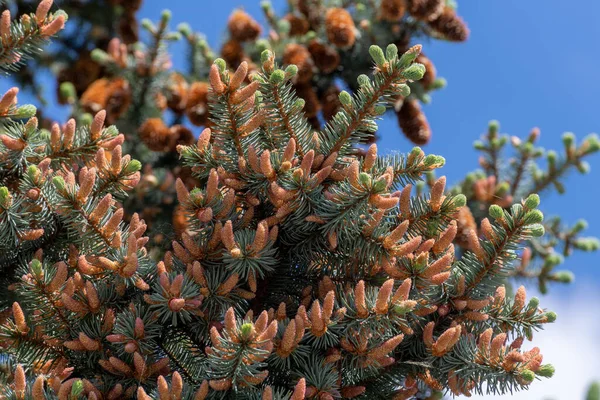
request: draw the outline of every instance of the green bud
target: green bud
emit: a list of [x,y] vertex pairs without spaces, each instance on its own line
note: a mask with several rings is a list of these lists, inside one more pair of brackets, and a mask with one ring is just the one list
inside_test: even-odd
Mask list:
[[294,112],[298,112],[304,108],[305,104],[305,100],[300,98],[299,98],[294,102],[293,106],[293,110]]
[[123,171],[126,175],[132,174],[136,172],[141,170],[142,165],[141,162],[135,159],[132,159],[126,166]]
[[496,189],[496,195],[499,195],[497,196],[502,197],[509,191],[510,187],[509,183],[507,182],[503,182],[499,184]]
[[417,57],[420,53],[421,47],[419,46],[414,46],[406,52],[400,57],[399,64],[400,68],[405,68],[411,64]]
[[363,74],[362,74],[358,76],[357,81],[360,86],[369,87],[371,86],[371,81],[367,75]]
[[170,20],[172,16],[172,14],[170,10],[166,9],[161,12],[161,23],[163,24],[167,24]]
[[558,282],[568,284],[573,282],[575,278],[573,273],[570,271],[563,270],[565,271],[557,271],[553,276],[554,279]]
[[585,174],[589,173],[590,169],[591,169],[589,163],[585,161],[581,161],[576,164],[576,167],[581,174]]
[[600,382],[593,382],[589,387],[587,392],[586,395],[586,400],[600,400]]
[[346,106],[350,106],[352,102],[352,98],[350,94],[346,91],[341,91],[338,97],[341,103]]
[[62,99],[66,99],[68,101],[67,102],[71,103],[75,100],[76,96],[76,90],[72,82],[63,82],[59,87],[59,94]]
[[285,72],[282,70],[278,69],[274,71],[273,71],[270,76],[270,82],[274,84],[278,84],[282,83],[285,79]]
[[218,68],[220,72],[224,72],[226,69],[226,61],[221,58],[217,58],[216,60],[215,58],[214,64],[217,65]]
[[477,150],[484,150],[486,148],[485,144],[481,141],[478,140],[473,143],[473,147]]
[[413,147],[410,153],[410,158],[415,158],[423,156],[424,154],[422,150],[419,146],[414,146],[416,147]]
[[534,224],[529,227],[530,232],[533,237],[540,237],[544,235],[545,233],[545,229],[543,225],[539,224]]
[[392,308],[392,312],[398,315],[403,315],[413,310],[415,306],[413,302],[407,301],[402,301],[397,304],[395,304]]
[[253,324],[249,322],[242,324],[240,328],[240,332],[242,337],[247,338],[250,336],[253,330]]
[[453,199],[453,203],[456,208],[460,208],[466,205],[466,196],[463,194],[457,194]]
[[386,112],[387,108],[383,105],[376,105],[374,108],[374,114],[377,115],[382,115]]
[[119,136],[119,131],[117,127],[114,125],[110,125],[109,127],[105,128],[105,132],[106,136],[111,137],[116,137],[118,134]]
[[395,91],[396,89],[397,94],[403,97],[408,97],[411,93],[411,89],[409,85],[405,84],[399,84],[395,86]]
[[291,78],[295,76],[296,75],[298,71],[298,67],[297,66],[292,64],[292,65],[287,66],[285,70],[285,74],[287,78]]
[[55,187],[60,191],[64,191],[66,186],[66,183],[64,179],[60,176],[57,176],[53,178],[52,181]]
[[530,210],[535,209],[539,206],[540,202],[540,198],[538,194],[534,193],[529,195],[525,201],[525,207]]
[[261,8],[265,11],[269,11],[272,7],[271,2],[267,0],[262,0],[260,4]]
[[63,16],[65,22],[67,22],[69,18],[68,14],[63,10],[61,8],[53,13],[54,18],[59,18],[57,17]]
[[75,399],[77,399],[83,392],[84,388],[82,380],[78,379],[79,380],[75,381],[71,389],[71,391],[70,398]]
[[499,121],[495,120],[493,120],[488,123],[488,134],[489,132],[490,136],[494,136],[498,133],[500,128],[500,124]]
[[30,104],[26,104],[21,106],[17,108],[15,115],[15,117],[21,119],[30,118],[34,116],[35,116],[37,110],[35,106]]
[[375,45],[371,45],[369,49],[369,52],[374,61],[375,61],[376,65],[380,67],[384,65],[387,61],[384,54],[383,50],[379,46]]
[[153,23],[150,19],[144,18],[141,22],[141,26],[145,29],[151,32],[155,32],[156,30],[156,28]]
[[586,220],[581,219],[577,221],[571,230],[572,233],[578,233],[586,229],[587,229],[588,225]]
[[42,273],[42,263],[37,259],[33,259],[30,263],[30,267],[32,272],[37,276],[40,276]]
[[381,192],[385,190],[386,188],[387,183],[385,179],[381,177],[375,181],[373,185],[373,190],[376,192]]
[[545,313],[546,318],[549,323],[555,322],[557,318],[557,314],[556,313],[552,311],[549,311]]
[[255,43],[255,44],[257,51],[261,53],[261,57],[264,51],[269,49],[270,48],[270,44],[268,40],[262,39],[258,39]]
[[7,187],[3,186],[4,187],[0,187],[0,207],[6,209],[11,206],[12,202],[12,197]]
[[575,140],[575,136],[574,134],[570,132],[567,132],[563,134],[562,139],[563,143],[567,149],[568,148],[569,148],[574,144]]
[[29,178],[30,179],[35,182],[39,176],[40,172],[36,165],[30,165],[27,170],[27,174]]
[[289,33],[291,29],[291,25],[289,21],[285,20],[279,20],[277,24],[278,27],[280,32],[281,33],[285,35],[289,34]]
[[168,41],[172,41],[172,42],[181,40],[182,36],[179,32],[170,32],[166,35],[165,35],[164,39]]
[[527,224],[538,224],[542,222],[544,217],[543,218],[543,213],[539,210],[536,210],[538,209],[527,212],[525,216],[525,220]]
[[532,382],[535,378],[535,373],[532,371],[528,369],[525,369],[520,372],[520,374],[521,378],[528,384]]
[[82,113],[80,117],[80,125],[87,126],[91,125],[91,124],[93,121],[93,116],[89,113]]
[[436,78],[433,83],[430,85],[429,90],[436,90],[444,88],[447,86],[447,82],[446,79],[442,78]]
[[503,218],[504,216],[504,210],[499,206],[495,204],[494,204],[489,207],[489,214],[492,218],[497,219]]
[[574,242],[573,245],[576,249],[589,252],[594,251],[600,249],[600,241],[599,239],[590,237],[591,238],[581,238]]
[[395,59],[398,55],[398,49],[396,45],[394,44],[389,44],[386,48],[386,55],[387,59],[391,61],[391,60]]
[[192,34],[192,30],[189,24],[185,23],[180,23],[177,27],[177,29],[183,36],[188,37]]
[[555,372],[555,369],[553,365],[549,364],[545,364],[540,366],[540,368],[536,371],[536,375],[549,378],[553,376]]
[[436,164],[438,160],[438,157],[435,155],[431,154],[426,156],[425,157],[423,161],[423,162],[425,166],[431,166]]
[[92,60],[98,63],[103,64],[107,63],[111,58],[106,52],[100,49],[94,49],[90,54]]
[[547,159],[550,164],[555,164],[558,157],[557,153],[555,151],[551,150],[547,152]]
[[528,308],[532,309],[536,309],[539,305],[540,302],[538,298],[536,297],[532,297],[529,302],[528,304]]
[[550,267],[553,267],[563,263],[565,261],[564,260],[563,256],[557,253],[549,253],[544,259],[544,264]]
[[365,186],[369,187],[371,184],[371,179],[370,175],[364,172],[361,172],[359,175],[359,182],[364,186]]
[[426,69],[424,65],[419,63],[414,63],[402,71],[402,76],[407,79],[414,81],[421,80],[424,75],[426,71]]
[[600,140],[596,134],[590,134],[592,135],[588,135],[584,140],[584,143],[587,144],[586,154],[592,153],[597,151],[600,150]]

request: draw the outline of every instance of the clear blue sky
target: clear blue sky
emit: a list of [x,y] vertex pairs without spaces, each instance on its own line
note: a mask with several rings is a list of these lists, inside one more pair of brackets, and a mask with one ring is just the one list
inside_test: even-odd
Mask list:
[[[560,0],[486,0],[459,0],[459,12],[472,28],[469,42],[457,44],[434,41],[423,42],[425,52],[434,62],[440,75],[447,79],[448,87],[434,94],[432,104],[424,107],[434,132],[431,144],[424,148],[425,152],[443,155],[448,162],[442,172],[454,183],[477,166],[477,156],[471,145],[485,129],[489,120],[496,119],[501,122],[502,132],[525,136],[533,126],[541,127],[541,146],[561,149],[560,134],[572,130],[579,138],[599,130],[600,80],[594,76],[600,69],[600,54],[596,43],[600,35],[600,26],[596,19],[600,12],[600,2],[593,0],[579,0],[576,8]],[[210,44],[216,48],[222,40],[228,16],[233,9],[240,6],[261,20],[260,0],[177,0],[171,1],[146,0],[138,16],[156,21],[162,9],[169,7],[173,15],[172,28],[181,22],[188,22],[194,30],[205,33]],[[543,210],[549,215],[559,213],[570,223],[583,216],[590,222],[589,235],[600,236],[600,213],[596,212],[596,198],[600,196],[600,156],[591,158],[592,173],[584,177],[574,172],[567,180],[567,194],[542,197]],[[394,117],[380,123],[381,140],[379,146],[382,151],[409,151],[412,146],[401,136]],[[580,279],[594,278],[600,284],[600,268],[592,255],[584,254],[570,258],[568,265]],[[181,43],[172,46],[174,65],[183,65],[186,50]],[[272,0],[278,10],[285,9],[286,0]],[[54,115],[65,115],[59,108],[50,107]],[[21,101],[35,102],[23,93]],[[6,90],[7,81],[1,80],[0,89]],[[48,87],[48,96],[52,96],[54,88]],[[573,286],[565,292],[573,292],[577,287]]]

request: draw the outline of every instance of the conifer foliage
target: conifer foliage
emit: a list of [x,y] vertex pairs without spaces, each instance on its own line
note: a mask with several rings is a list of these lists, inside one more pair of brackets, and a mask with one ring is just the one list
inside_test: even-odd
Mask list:
[[[583,224],[565,230],[558,222],[544,223],[538,192],[552,185],[561,190],[560,178],[573,167],[586,172],[584,157],[599,150],[598,138],[590,135],[578,147],[572,134],[564,135],[565,157],[549,152],[546,172],[530,167],[545,151],[534,148],[537,132],[524,141],[512,138],[514,173],[500,170],[500,151],[508,142],[494,122],[477,148],[484,152],[481,168],[454,188],[446,188],[446,178],[434,174],[446,161],[417,147],[404,155],[381,156],[372,142],[379,118],[401,98],[408,98],[428,72],[418,44],[401,53],[394,43],[384,48],[369,46],[371,75],[359,74],[353,92],[339,92],[339,108],[321,129],[316,129],[306,111],[308,103],[295,92],[304,67],[287,61],[283,66],[272,50],[263,50],[255,67],[244,59],[232,69],[222,57],[207,65],[207,126],[197,139],[153,141],[165,153],[177,153],[181,169],[189,172],[188,181],[178,178],[174,184],[183,227],[167,252],[155,251],[146,233],[146,221],[123,207],[133,189],[154,195],[144,184],[142,164],[125,152],[126,138],[112,122],[110,110],[95,110],[94,118],[78,118],[40,128],[33,106],[18,106],[16,87],[0,98],[0,267],[8,280],[2,285],[1,302],[11,304],[0,319],[0,349],[8,371],[0,373],[0,396],[9,399],[260,399],[264,400],[339,399],[421,399],[439,392],[469,396],[474,393],[510,393],[553,375],[555,367],[545,362],[537,346],[525,351],[521,345],[557,317],[521,287],[512,291],[510,277],[536,278],[544,290],[549,281],[567,281],[553,268],[560,263],[552,248],[563,243],[565,257],[574,249],[593,250],[597,242],[579,236]],[[154,46],[130,54],[126,44],[114,40],[104,60],[146,83],[131,101],[141,110],[156,92],[152,81],[169,67],[161,41],[172,39],[166,12],[158,25],[143,23],[154,36]],[[454,37],[462,38],[448,8],[414,0],[410,2],[381,2],[389,14],[401,14],[408,3],[412,14],[434,27],[445,21]],[[310,16],[328,21],[328,37],[340,47],[351,47],[354,31],[346,30],[349,16],[338,10],[312,15],[317,7],[305,10]],[[261,28],[239,14],[229,30],[237,39],[258,36]],[[63,27],[63,13],[47,14],[52,2],[45,0],[38,6],[39,26]],[[130,128],[151,125],[150,133],[173,129],[134,113],[126,117]],[[168,99],[184,113],[195,113],[188,97]],[[539,270],[527,267],[538,258],[543,265]]]

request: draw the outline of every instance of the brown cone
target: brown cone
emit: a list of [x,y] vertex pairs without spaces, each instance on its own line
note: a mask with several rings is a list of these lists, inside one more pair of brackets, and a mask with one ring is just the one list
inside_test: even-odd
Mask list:
[[313,75],[314,62],[313,61],[311,55],[305,46],[293,43],[289,43],[285,48],[283,56],[283,64],[288,65],[295,64],[298,68],[298,72],[294,80],[299,84],[307,83],[312,79]]
[[431,135],[431,129],[418,101],[413,99],[405,99],[401,107],[397,112],[398,123],[407,138],[416,145],[423,145],[429,142]]
[[408,3],[409,9],[409,13],[415,18],[424,21],[431,21],[439,17],[443,13],[445,5],[445,0],[409,0]]
[[436,78],[436,69],[432,61],[422,53],[417,57],[416,62],[424,65],[426,69],[425,73],[422,79],[419,81],[425,89],[429,89],[434,82]]
[[450,41],[461,42],[465,41],[468,39],[470,32],[466,24],[461,17],[456,14],[455,10],[449,7],[446,7],[441,15],[437,18],[429,23],[431,28],[444,36],[444,38]]
[[255,40],[260,34],[262,30],[260,24],[251,17],[250,15],[243,11],[238,9],[232,13],[228,22],[228,28],[232,38],[241,42]]
[[305,34],[310,30],[310,25],[307,19],[302,16],[300,16],[293,14],[288,14],[282,18],[289,22],[290,26],[290,33],[289,31],[290,36],[300,36]]
[[340,61],[340,57],[337,51],[334,47],[324,44],[316,40],[314,40],[309,43],[308,49],[312,57],[317,68],[323,73],[328,74],[334,71],[338,68]]
[[355,42],[356,38],[355,29],[355,25],[351,15],[346,9],[340,8],[331,8],[327,11],[325,19],[326,31],[329,42],[340,48],[347,48],[352,46]]
[[185,111],[187,116],[191,123],[197,126],[205,126],[208,121],[208,99],[209,85],[205,82],[194,82],[190,87],[187,97],[186,109]]
[[381,19],[387,21],[392,22],[399,21],[404,15],[406,11],[406,5],[404,0],[382,0],[380,6],[379,15]]

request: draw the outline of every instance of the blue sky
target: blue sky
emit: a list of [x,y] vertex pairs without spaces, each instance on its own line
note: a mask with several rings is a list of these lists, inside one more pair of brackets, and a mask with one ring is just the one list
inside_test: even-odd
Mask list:
[[[600,82],[596,75],[600,68],[600,52],[597,45],[600,33],[597,17],[600,13],[600,2],[596,0],[579,0],[576,7],[572,2],[553,0],[459,0],[459,12],[471,27],[471,37],[467,43],[457,44],[429,41],[423,43],[425,52],[434,62],[440,75],[448,80],[448,87],[434,94],[432,104],[425,109],[434,133],[432,143],[424,148],[425,152],[443,155],[448,162],[442,171],[450,182],[457,182],[467,172],[477,168],[477,156],[471,145],[485,129],[489,120],[496,119],[501,122],[502,132],[523,136],[536,126],[542,131],[540,146],[561,149],[561,133],[572,130],[579,138],[599,130]],[[576,283],[566,287],[551,287],[551,295],[542,299],[542,305],[558,311],[559,320],[538,337],[547,361],[557,365],[558,371],[554,379],[534,386],[533,391],[520,397],[524,399],[579,399],[590,379],[600,378],[600,346],[596,343],[600,326],[590,304],[599,303],[600,268],[597,255],[579,254],[570,258],[565,266],[576,273]],[[210,44],[216,47],[223,37],[228,16],[235,7],[242,6],[252,15],[261,16],[259,0],[175,0],[171,1],[145,0],[139,16],[157,20],[163,8],[169,7],[173,14],[173,29],[179,22],[188,22],[194,30],[204,32]],[[561,196],[553,193],[542,197],[542,209],[547,215],[560,214],[566,222],[572,223],[584,216],[590,224],[588,235],[600,236],[600,214],[597,209],[600,192],[600,156],[589,158],[592,169],[591,175],[582,176],[574,172],[566,181],[567,193]],[[398,131],[395,117],[380,123],[380,150],[408,152],[412,147]],[[184,47],[175,44],[173,50],[175,65],[184,60]],[[285,7],[285,0],[273,0],[277,9]],[[23,93],[21,102],[36,102]],[[0,82],[2,93],[9,87],[5,80]],[[60,116],[60,110],[52,108]]]

